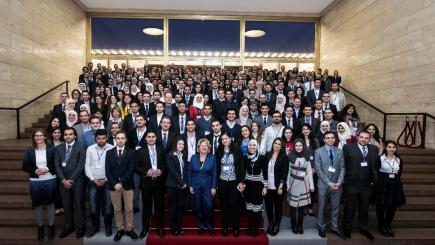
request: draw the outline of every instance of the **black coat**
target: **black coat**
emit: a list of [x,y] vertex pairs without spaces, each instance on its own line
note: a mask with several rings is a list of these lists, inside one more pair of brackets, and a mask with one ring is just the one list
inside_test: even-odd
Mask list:
[[[378,160],[378,149],[375,145],[366,144],[368,152],[365,160],[357,143],[343,145],[343,155],[345,163],[345,169],[346,169],[344,182],[346,183],[345,188],[353,192],[357,192],[362,189],[374,187],[374,183],[377,177],[377,171],[376,167]],[[360,165],[363,162],[368,162],[366,167]]]
[[113,191],[114,187],[117,183],[121,183],[123,188],[126,190],[130,190],[134,189],[134,185],[133,176],[135,168],[135,154],[134,150],[125,147],[123,152],[121,158],[118,158],[117,146],[106,152],[105,170],[106,172],[106,177],[108,181],[110,189]]
[[[32,147],[30,147],[25,150],[23,159],[22,164],[22,169],[27,172],[29,173],[29,177],[32,178],[38,178],[38,175],[34,172],[37,170],[36,161],[35,149]],[[50,173],[54,175],[56,171],[55,172],[54,159],[55,147],[51,145],[47,145],[46,148],[47,168],[48,168]]]
[[181,187],[185,185],[187,181],[188,175],[187,157],[184,154],[183,159],[184,164],[183,171],[183,176],[181,176],[180,162],[177,156],[171,153],[167,155],[166,160],[167,165],[168,173],[166,180],[166,186],[171,187]]
[[[274,166],[274,181],[276,189],[278,189],[281,182],[283,185],[283,190],[286,190],[286,185],[287,177],[289,169],[289,160],[287,156],[284,152],[280,152],[277,157]],[[269,152],[266,156],[265,164],[263,166],[263,173],[265,173],[264,179],[267,183],[268,177],[268,168],[269,160],[271,159],[273,152]]]
[[156,144],[157,169],[159,169],[162,171],[162,175],[158,177],[154,178],[147,176],[148,170],[152,168],[152,164],[148,147],[143,147],[136,152],[136,169],[135,167],[136,172],[140,177],[140,189],[147,189],[152,188],[156,185],[165,185],[165,177],[167,169],[166,166],[166,159],[164,150]]

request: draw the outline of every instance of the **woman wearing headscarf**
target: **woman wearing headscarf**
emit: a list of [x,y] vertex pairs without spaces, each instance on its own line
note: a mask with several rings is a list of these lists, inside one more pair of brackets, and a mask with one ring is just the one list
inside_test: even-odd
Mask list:
[[204,102],[203,95],[201,94],[196,94],[193,101],[193,104],[189,106],[189,116],[194,119],[194,120],[196,124],[197,119],[204,115],[203,106],[204,108]]
[[298,138],[295,142],[295,150],[290,154],[289,161],[289,165],[290,167],[287,178],[287,199],[290,207],[292,231],[296,234],[303,234],[303,221],[305,209],[311,202],[311,196],[310,192],[314,192],[314,187],[313,174],[311,166],[309,154],[303,141]]
[[342,149],[345,144],[351,144],[356,142],[356,139],[354,135],[353,137],[351,130],[346,122],[340,122],[337,127],[337,136],[338,134],[337,140],[335,144],[339,149]]
[[267,183],[265,180],[265,173],[264,168],[266,161],[265,155],[260,155],[258,151],[258,142],[254,139],[250,139],[248,146],[248,154],[244,158],[246,172],[245,177],[245,188],[244,193],[245,201],[248,217],[248,235],[255,237],[258,233],[260,217],[262,213],[262,208],[263,198],[267,192]]
[[250,127],[253,121],[249,117],[249,110],[248,106],[244,105],[240,107],[239,116],[238,120],[237,118],[235,122],[241,126],[247,125],[246,126]]
[[320,123],[319,132],[317,135],[317,138],[319,143],[319,147],[322,147],[324,145],[323,136],[327,131],[330,131],[330,125],[328,121],[323,121]]
[[281,94],[279,94],[276,99],[275,110],[279,111],[282,114],[284,112],[285,108],[287,101],[286,103],[286,99],[285,95]]
[[78,121],[78,116],[76,111],[72,110],[71,110],[67,112],[66,113],[66,126],[69,127],[73,127]]

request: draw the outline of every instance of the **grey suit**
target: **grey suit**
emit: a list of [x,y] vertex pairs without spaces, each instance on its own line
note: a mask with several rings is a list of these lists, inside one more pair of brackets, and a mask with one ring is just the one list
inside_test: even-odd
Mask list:
[[[324,146],[315,150],[315,167],[318,178],[318,201],[317,224],[319,230],[325,231],[324,211],[329,197],[331,204],[331,229],[337,231],[339,230],[338,223],[340,204],[343,189],[342,186],[345,174],[345,165],[342,150],[334,146],[334,147],[327,148]],[[337,190],[334,190],[329,187],[329,183],[339,183],[341,187]],[[333,154],[333,163],[329,155],[329,149],[331,149]]]
[[267,116],[266,125],[264,123],[264,119],[262,114],[258,115],[254,120],[254,122],[255,122],[261,126],[263,130],[263,131],[268,127],[272,125],[273,121],[272,122],[272,117],[269,115]]
[[[77,228],[84,227],[86,224],[84,198],[84,190],[85,180],[84,169],[86,157],[86,148],[76,140],[73,146],[70,154],[65,164],[62,163],[65,162],[66,144],[65,142],[57,146],[55,150],[54,163],[56,169],[56,173],[61,183],[64,180],[72,180],[73,184],[71,188],[67,190],[60,182],[60,193],[62,197],[63,208],[65,212],[64,216],[65,226],[71,227],[76,223]],[[74,218],[73,209],[76,213],[77,221],[73,222]]]
[[[85,125],[84,127],[83,123],[79,123],[81,124],[77,124],[72,127],[76,130],[77,134],[77,136],[76,140],[80,142],[83,142],[83,135],[85,132]],[[88,124],[89,128],[90,130],[90,124]]]

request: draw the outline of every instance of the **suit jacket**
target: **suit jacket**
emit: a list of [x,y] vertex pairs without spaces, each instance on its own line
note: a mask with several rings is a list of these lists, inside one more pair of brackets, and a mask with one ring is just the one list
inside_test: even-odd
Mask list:
[[[217,151],[217,147],[215,147],[214,143],[213,145],[214,136],[214,132],[211,131],[210,134],[205,137],[210,143],[212,147],[210,150],[211,153],[216,153]],[[219,146],[220,137],[219,135],[218,140],[218,144]]]
[[60,122],[61,125],[64,126],[66,122],[66,115],[64,111],[63,112],[63,107],[62,103],[60,103],[58,104],[53,106],[52,112],[52,116],[55,117],[59,118]]
[[130,190],[134,189],[134,185],[133,176],[135,168],[135,154],[134,150],[127,148],[129,147],[124,147],[123,153],[119,159],[118,154],[117,146],[106,152],[105,168],[106,176],[109,184],[110,190],[114,191],[114,187],[117,183],[121,183],[123,188],[126,190]]
[[[181,134],[180,129],[181,131],[180,124],[180,118],[179,114],[172,118],[172,124],[171,122],[172,131],[176,132],[176,134]],[[186,125],[187,121],[191,119],[191,118],[186,112],[185,116],[184,125],[184,133],[186,130]]]
[[322,97],[324,92],[323,90],[319,90],[319,94],[317,98],[314,91],[314,89],[307,91],[307,96],[306,96],[308,101],[307,101],[309,105],[313,106],[314,105],[316,100],[321,98]]
[[213,103],[213,115],[219,119],[222,123],[225,122],[226,118],[227,110],[228,108],[232,108],[237,110],[237,104],[233,101],[230,102],[226,101],[215,100]]
[[[88,104],[90,108],[90,112],[91,114],[95,113],[96,109],[97,109],[96,104],[90,101],[89,102]],[[75,104],[77,105],[78,103],[78,107],[80,111],[80,106],[86,103],[80,100]]]
[[300,107],[299,111],[297,113],[296,111],[293,106],[294,113],[294,117],[296,118],[300,118],[304,116],[303,111],[303,107]]
[[[377,177],[376,164],[378,160],[378,154],[379,150],[376,146],[368,144],[366,145],[368,153],[365,160],[359,147],[357,142],[353,144],[347,144],[343,146],[343,152],[345,164],[345,169],[346,169],[344,182],[346,183],[345,188],[350,191],[354,192],[358,192],[365,188],[370,188],[374,186],[374,183]],[[367,166],[360,166],[363,161],[367,162]]]
[[[234,144],[232,148],[230,151],[233,155],[236,180],[237,183],[244,182],[246,173],[246,171],[244,163],[245,163],[243,157],[239,148],[239,146]],[[222,159],[224,156],[224,152],[218,152],[216,155],[217,172],[217,176],[218,180],[221,174],[222,166]]]
[[187,108],[188,107],[193,104],[194,97],[193,95],[187,96],[186,95],[182,97],[182,101],[186,103]]
[[199,118],[196,123],[196,126],[197,132],[200,132],[206,136],[206,134],[212,134],[212,130],[211,123],[214,119],[213,115],[210,119],[211,120],[207,120],[203,117]]
[[187,183],[188,173],[187,157],[183,154],[183,166],[181,170],[180,167],[180,162],[178,156],[173,154],[168,154],[166,160],[168,172],[168,175],[166,179],[166,186],[171,187],[181,187],[185,185]]
[[268,127],[272,125],[273,121],[272,122],[272,118],[269,114],[268,116],[266,125],[265,123],[264,125],[263,115],[261,114],[257,116],[254,120],[254,121],[262,127],[263,131]]
[[[32,147],[30,147],[25,150],[23,159],[22,164],[22,169],[27,172],[29,173],[29,177],[32,178],[38,178],[38,175],[34,172],[37,170],[36,161],[35,149]],[[54,175],[56,173],[54,163],[54,157],[55,147],[52,145],[48,145],[47,144],[46,149],[47,169],[48,167],[50,173]]]
[[128,114],[124,119],[122,125],[122,129],[123,131],[128,133],[129,132],[134,128],[135,128],[135,124],[133,122],[133,116],[132,114]]
[[[166,114],[164,110],[164,114],[170,116],[168,117],[173,117],[177,115],[178,115],[178,108],[176,104],[171,104],[171,115]],[[166,105],[163,107],[166,108]]]
[[231,88],[231,92],[232,90],[234,100],[238,102],[244,95],[243,96],[243,91],[239,89],[238,89],[235,91],[234,92]]
[[[272,92],[271,91],[270,98],[271,99],[267,100],[268,105],[269,104],[270,105],[274,105],[276,104],[276,100],[277,94],[276,94]],[[266,95],[266,100],[267,98],[267,93],[265,93]]]
[[[297,118],[293,117],[293,129],[292,127],[293,131],[293,134],[298,135],[301,131],[301,124],[299,120]],[[281,122],[283,126],[287,127],[291,127],[288,125],[287,126],[288,123],[285,116],[282,117],[282,122]]]
[[341,76],[330,76],[331,83],[336,83],[340,84],[341,82]]
[[159,123],[161,122],[157,122],[157,114],[155,114],[150,117],[149,117],[148,121],[149,127],[150,129],[157,132],[160,128]]
[[155,108],[155,106],[154,102],[150,102],[152,103],[149,103],[148,114],[145,109],[145,105],[142,103],[141,102],[139,112],[140,114],[145,116],[145,118],[148,118],[156,113]]
[[156,145],[157,143],[161,147],[165,154],[169,154],[169,151],[170,153],[174,141],[178,134],[171,128],[168,131],[166,148],[165,146],[164,148],[163,141],[163,137],[161,129],[157,131],[157,138]]
[[241,137],[241,126],[239,124],[235,123],[233,128],[230,128],[226,122],[225,124],[223,124],[222,130],[223,132],[227,132],[230,136],[231,137],[233,138],[233,142],[239,142],[239,141]]
[[145,131],[141,139],[139,141],[137,133],[137,127],[136,127],[132,129],[127,133],[127,139],[128,147],[131,149],[135,150],[137,146],[142,147],[146,146],[145,136],[148,129],[145,129]]
[[150,157],[150,153],[148,147],[143,147],[136,152],[136,166],[135,171],[140,177],[140,189],[148,189],[152,188],[156,185],[164,185],[165,178],[167,169],[166,168],[166,159],[164,150],[156,144],[156,151],[157,169],[161,170],[162,174],[161,176],[154,178],[147,176],[148,170],[152,168],[151,158]]
[[217,178],[216,161],[215,156],[211,155],[212,154],[207,154],[206,158],[203,164],[201,166],[199,154],[194,154],[191,159],[188,170],[188,186],[190,187],[197,188],[201,187],[208,188],[217,188]]
[[[75,140],[79,141],[82,141],[82,139],[84,132],[84,127],[82,123],[80,123],[75,125],[72,127],[76,130],[77,134],[77,139]],[[90,123],[89,126],[90,128]]]
[[[315,168],[318,178],[318,182],[317,184],[318,188],[329,188],[328,183],[338,183],[342,184],[344,180],[345,172],[345,166],[344,161],[343,154],[342,150],[341,150],[336,147],[330,147],[333,152],[333,163],[329,156],[329,152],[327,152],[326,147],[323,146],[315,150],[315,154],[314,158],[315,164]],[[336,172],[328,171],[331,166]]]
[[[311,116],[311,123],[312,131],[313,135],[317,135],[319,131],[320,121],[317,119],[313,117],[315,116]],[[302,117],[298,119],[301,124],[301,125],[305,124],[305,117]]]
[[54,164],[56,169],[56,174],[60,181],[67,179],[76,182],[80,181],[84,179],[84,169],[86,158],[86,149],[81,143],[76,140],[73,146],[65,167],[61,165],[65,161],[66,143],[63,143],[57,146],[55,150],[54,160]]
[[[285,186],[286,186],[287,177],[289,169],[289,161],[287,156],[284,152],[280,152],[282,153],[279,153],[276,159],[274,166],[274,183],[277,190],[282,182],[283,186],[283,189],[286,190]],[[268,165],[270,160],[273,153],[274,152],[271,152],[266,155],[266,160],[264,165],[263,166],[263,172],[266,173],[264,177],[264,179],[267,183],[268,177]]]

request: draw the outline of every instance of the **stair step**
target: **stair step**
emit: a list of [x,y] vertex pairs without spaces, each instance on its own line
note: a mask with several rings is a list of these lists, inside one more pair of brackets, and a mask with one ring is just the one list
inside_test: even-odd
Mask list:
[[20,152],[11,152],[7,153],[3,152],[0,153],[0,160],[22,160],[23,158],[23,156],[24,152],[22,151]]
[[22,170],[3,170],[1,171],[0,172],[0,182],[11,181],[19,182],[26,181],[28,180],[29,176],[30,175]]
[[398,153],[399,151],[401,156],[408,155],[430,155],[435,156],[435,150],[431,149],[416,149],[400,147],[399,146]]
[[365,244],[388,245],[394,245],[427,244],[434,244],[435,240],[435,228],[396,228],[392,227],[397,237],[393,238],[385,237],[380,234],[374,230],[372,230],[375,237],[375,241],[368,241],[367,238],[358,233],[358,231],[354,231],[352,234],[352,238],[345,241],[342,240],[333,234],[328,232],[327,237],[328,241],[327,244],[330,245],[357,244]]
[[406,164],[404,167],[404,172],[407,173],[435,173],[435,164],[427,164],[414,163],[410,164]]
[[435,184],[435,174],[429,173],[403,173],[401,179],[404,184]]
[[0,160],[0,170],[21,170],[22,165],[22,161],[20,160]]
[[408,163],[410,164],[415,163],[434,163],[435,161],[435,156],[430,156],[422,155],[424,156],[418,155],[402,155],[401,157],[405,164]]
[[[83,245],[83,239],[76,239],[74,233],[65,238],[61,239],[60,240],[57,236],[51,241],[46,240],[40,244],[36,239],[37,234],[35,225],[30,227],[21,227],[18,230],[17,227],[0,227],[0,244],[17,245],[32,245],[36,244],[69,245]],[[61,223],[57,223],[60,224],[56,226],[56,234],[59,234],[62,228]]]
[[404,187],[405,196],[410,197],[417,196],[426,197],[431,196],[435,196],[435,185],[421,185],[405,184]]
[[429,197],[425,196],[423,197],[419,196],[421,197],[407,197],[406,200],[406,205],[403,206],[399,208],[399,210],[414,211],[435,211],[435,197]]
[[17,194],[29,194],[29,183],[27,182],[14,182],[10,181],[12,182],[5,182],[1,183],[0,188],[0,195]]
[[[11,209],[26,209],[24,210],[18,210],[21,211],[29,210],[32,208],[30,195],[26,194],[22,194],[24,195],[1,195],[0,198],[0,207],[4,212],[6,208],[8,212]],[[15,217],[18,218],[18,217],[19,216]]]

